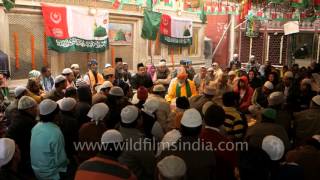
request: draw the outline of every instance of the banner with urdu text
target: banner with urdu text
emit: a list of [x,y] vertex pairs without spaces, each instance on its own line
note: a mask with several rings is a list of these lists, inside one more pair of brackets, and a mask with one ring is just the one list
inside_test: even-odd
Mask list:
[[160,41],[164,44],[168,45],[183,46],[188,46],[192,45],[192,34],[193,36],[192,29],[193,27],[192,20],[175,17],[166,14],[162,14],[157,12],[149,11],[146,10],[144,13],[144,19],[141,36],[142,38],[151,40],[155,40],[157,36],[158,32],[160,32]]
[[89,11],[88,8],[81,8],[69,6],[63,6],[63,7],[47,5],[48,4],[42,4],[42,9],[44,21],[45,30],[47,37],[48,48],[55,51],[60,52],[69,52],[73,51],[86,52],[101,52],[105,51],[109,44],[108,33],[108,26],[109,20],[108,11],[102,10],[98,10],[95,15],[89,15]]

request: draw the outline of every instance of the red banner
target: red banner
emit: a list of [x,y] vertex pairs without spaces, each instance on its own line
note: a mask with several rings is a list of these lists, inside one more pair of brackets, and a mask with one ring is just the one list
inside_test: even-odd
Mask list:
[[171,17],[169,15],[163,14],[162,14],[160,26],[160,33],[163,35],[167,36],[171,36]]

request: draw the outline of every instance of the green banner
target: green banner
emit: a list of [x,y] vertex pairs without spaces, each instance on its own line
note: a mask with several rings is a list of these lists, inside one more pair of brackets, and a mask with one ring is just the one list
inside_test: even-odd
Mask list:
[[47,37],[48,49],[63,53],[64,52],[76,52],[74,51],[83,52],[103,52],[108,48],[109,44],[109,40],[108,38],[103,40],[87,40],[74,37],[66,39],[56,39],[52,37]]
[[163,44],[175,46],[188,46],[192,45],[192,37],[188,38],[175,38],[167,36],[165,36],[161,34],[160,36],[160,40]]
[[142,30],[141,35],[142,38],[152,40],[156,40],[157,34],[158,33],[161,20],[161,13],[145,10],[144,13],[144,18]]

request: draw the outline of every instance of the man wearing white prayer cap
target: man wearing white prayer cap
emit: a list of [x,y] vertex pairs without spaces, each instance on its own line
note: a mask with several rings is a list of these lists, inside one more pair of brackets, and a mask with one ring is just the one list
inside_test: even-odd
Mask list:
[[209,84],[210,80],[209,76],[207,76],[207,70],[206,65],[205,67],[204,65],[200,67],[200,72],[195,75],[193,80],[197,89],[198,93],[201,94],[203,93],[205,86]]
[[177,156],[171,155],[164,158],[159,162],[157,163],[157,167],[159,171],[159,177],[157,177],[161,180],[171,180],[184,179],[186,172],[187,168],[185,163],[184,160]]
[[119,130],[125,142],[132,144],[136,144],[140,147],[138,149],[133,146],[133,149],[125,150],[122,154],[119,159],[120,162],[128,165],[129,169],[132,169],[134,174],[136,175],[138,179],[154,179],[155,168],[156,162],[154,154],[152,149],[148,148],[148,144],[144,143],[151,140],[144,137],[146,136],[137,128],[139,116],[139,112],[138,108],[132,105],[129,105],[122,109],[121,114],[121,125]]
[[[174,144],[175,148],[171,148],[163,150],[160,155],[158,159],[161,159],[170,155],[174,155],[179,157],[184,160],[187,168],[186,176],[189,179],[215,179],[216,175],[215,173],[216,167],[216,159],[214,153],[213,148],[207,148],[199,147],[193,148],[196,146],[197,142],[201,142],[201,139],[199,137],[202,127],[202,118],[199,112],[195,109],[189,109],[184,112],[181,121],[181,126],[180,130],[182,137]],[[186,148],[185,144],[190,144],[192,145]]]
[[170,71],[168,67],[167,67],[165,59],[161,60],[160,59],[159,65],[158,65],[156,73],[157,73],[157,79],[155,83],[156,84],[162,84],[167,90],[168,88],[171,80]]
[[[18,169],[18,165],[20,161],[20,151],[18,147],[15,143],[14,140],[7,138],[0,138],[0,178],[4,180],[11,180],[20,179],[21,177],[21,173]],[[18,171],[20,174],[19,174],[17,173]]]
[[[109,112],[109,107],[104,103],[98,103],[94,105],[93,105],[87,114],[91,121],[89,122],[84,123],[81,127],[79,131],[79,142],[84,143],[93,143],[100,142],[102,134],[109,128],[108,121],[109,123],[109,119],[106,117]],[[78,150],[78,154],[80,161],[84,161],[95,156],[98,152],[98,150],[88,150],[90,151],[84,150]]]
[[78,79],[82,79],[80,71],[80,67],[79,64],[72,64],[70,68],[72,69],[75,79],[74,80],[74,84],[76,84],[76,82]]
[[32,128],[36,125],[36,117],[38,113],[37,106],[38,106],[35,100],[32,98],[28,96],[25,96],[21,97],[18,103],[18,111],[13,112],[13,114],[11,114],[12,118],[7,120],[10,120],[9,124],[10,124],[7,131],[7,136],[5,136],[12,139],[18,144],[20,151],[21,149],[21,162],[19,165],[19,171],[24,174],[28,174],[31,169],[30,158],[30,141]]
[[121,179],[136,180],[135,176],[126,165],[121,164],[117,161],[123,150],[123,149],[119,148],[123,143],[123,138],[121,134],[118,130],[113,129],[109,129],[103,133],[100,141],[103,148],[101,150],[98,154],[81,164],[79,168],[76,173],[75,180],[89,179],[93,177],[98,180],[99,179]]
[[[64,173],[67,171],[68,159],[66,155],[64,137],[59,127],[55,123],[59,110],[58,104],[50,99],[46,99],[40,103],[39,107],[40,113],[40,122],[32,129],[32,133],[30,145],[30,151],[31,163],[33,171],[37,179],[60,179],[60,173]],[[50,156],[47,155],[50,154]]]
[[48,93],[45,97],[45,99],[50,99],[54,101],[57,101],[65,97],[64,91],[67,87],[67,81],[66,77],[62,75],[58,75],[55,79],[54,81],[55,85],[55,88]]
[[252,114],[257,115],[258,112],[263,108],[267,108],[268,106],[268,97],[272,92],[274,88],[273,84],[269,81],[266,81],[263,86],[264,87],[260,87],[256,88],[253,94],[252,99],[252,105],[250,105],[248,109]]
[[64,136],[65,144],[65,148],[67,156],[70,162],[70,165],[72,165],[76,166],[76,161],[74,158],[77,154],[74,148],[73,143],[78,141],[78,130],[79,124],[74,112],[77,103],[75,99],[73,98],[67,97],[69,98],[64,98],[60,100],[57,102],[59,106],[60,110],[59,117],[61,130]]
[[16,112],[18,109],[18,102],[20,98],[26,95],[27,95],[27,88],[22,86],[17,86],[19,87],[16,87],[14,91],[15,97],[15,98],[6,109],[4,114],[8,122],[12,121],[13,116],[12,116],[14,112]]
[[107,97],[109,94],[109,92],[113,86],[113,84],[109,81],[105,81],[102,85],[96,86],[96,92],[97,92],[94,96],[93,94],[92,100],[92,104],[98,104],[96,103],[106,102],[107,98]]
[[232,69],[234,65],[235,70],[236,69],[240,69],[241,67],[241,62],[239,60],[239,55],[238,54],[234,54],[232,59],[229,64],[229,68]]
[[65,68],[64,70],[63,68],[62,75],[66,77],[67,83],[67,88],[71,87],[75,87],[75,86],[74,82],[75,78],[74,74],[71,68]]
[[150,98],[146,100],[146,101],[143,105],[143,107],[141,111],[141,115],[142,121],[144,128],[144,134],[145,134],[147,138],[153,138],[153,137],[160,141],[162,138],[164,134],[163,130],[160,124],[157,120],[156,111],[158,111],[160,104],[158,100],[154,98]]

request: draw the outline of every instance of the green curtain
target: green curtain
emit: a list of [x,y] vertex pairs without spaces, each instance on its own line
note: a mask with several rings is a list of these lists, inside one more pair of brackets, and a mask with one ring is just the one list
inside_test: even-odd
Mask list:
[[307,7],[309,3],[308,0],[294,0],[296,1],[292,1],[291,6],[297,8],[306,8]]
[[145,39],[154,40],[156,40],[157,34],[159,30],[161,20],[161,16],[162,14],[160,13],[146,10],[144,13],[144,18],[142,30],[141,37]]
[[15,0],[2,0],[3,4],[3,5],[6,9],[6,10],[10,11],[9,10],[13,8],[15,4]]

